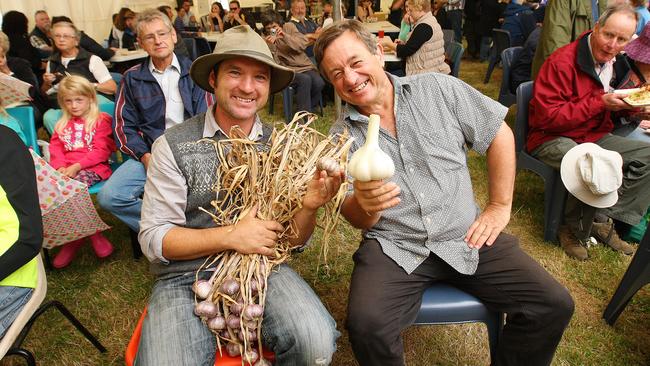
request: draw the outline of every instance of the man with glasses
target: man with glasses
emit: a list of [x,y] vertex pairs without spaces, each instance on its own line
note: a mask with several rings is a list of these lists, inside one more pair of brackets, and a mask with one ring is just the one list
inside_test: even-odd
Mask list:
[[[630,5],[619,5],[608,9],[602,14],[593,30],[588,32],[572,43],[557,50],[544,62],[535,81],[533,96],[531,100],[527,149],[534,157],[559,170],[563,156],[577,144],[594,143],[605,149],[619,152],[623,159],[623,180],[617,203],[612,207],[599,210],[580,201],[571,195],[567,198],[564,219],[565,226],[560,227],[559,238],[560,244],[568,256],[581,260],[588,260],[587,245],[591,236],[615,250],[631,256],[635,249],[620,238],[633,226],[638,224],[650,204],[650,148],[650,144],[611,134],[614,129],[613,118],[622,113],[626,117],[644,111],[633,107],[622,100],[626,95],[614,93],[614,89],[628,77],[629,65],[624,55],[620,54],[635,33],[638,15]],[[639,114],[642,119],[647,119],[647,113]]]
[[138,233],[143,192],[152,144],[168,128],[178,124],[195,115],[205,112],[212,101],[212,96],[194,84],[189,75],[190,60],[174,53],[174,45],[177,40],[177,36],[168,17],[156,9],[149,9],[138,14],[136,27],[138,44],[150,55],[141,63],[125,71],[116,101],[114,124],[114,135],[118,148],[132,159],[127,160],[117,169],[106,183],[98,196],[99,205],[120,219],[132,230]]
[[256,29],[256,25],[252,16],[246,14],[244,10],[242,10],[239,1],[235,0],[229,2],[229,12],[225,15],[224,20],[224,31],[233,27],[241,25],[248,25],[254,30]]

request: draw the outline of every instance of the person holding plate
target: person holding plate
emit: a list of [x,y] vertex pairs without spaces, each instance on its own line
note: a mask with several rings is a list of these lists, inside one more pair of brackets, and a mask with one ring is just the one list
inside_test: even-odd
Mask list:
[[621,239],[631,227],[638,224],[650,204],[650,192],[647,188],[650,183],[650,144],[613,134],[614,129],[613,116],[636,116],[643,119],[648,118],[650,109],[634,107],[624,101],[626,95],[613,92],[630,70],[630,65],[620,53],[630,41],[636,29],[637,15],[634,9],[628,5],[619,5],[608,9],[602,14],[593,30],[586,32],[574,42],[557,50],[544,62],[536,79],[529,111],[529,130],[526,149],[535,157],[558,170],[563,156],[576,145],[584,143],[593,143],[605,149],[618,152],[622,157],[623,178],[622,185],[618,191],[618,200],[612,207],[600,209],[582,202],[572,195],[567,198],[565,209],[564,224],[560,229],[559,238],[561,246],[570,257],[582,260],[588,259],[586,246],[592,235],[599,241],[624,254],[631,255],[634,251],[633,247]]

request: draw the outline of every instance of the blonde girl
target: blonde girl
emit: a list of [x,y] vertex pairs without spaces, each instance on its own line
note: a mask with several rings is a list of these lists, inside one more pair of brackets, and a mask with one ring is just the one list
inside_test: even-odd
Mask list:
[[[112,174],[108,161],[110,155],[116,148],[112,135],[111,116],[99,111],[95,90],[92,84],[84,77],[71,75],[63,78],[59,85],[57,98],[63,114],[56,124],[50,143],[50,164],[60,173],[84,183],[89,186],[106,179]],[[57,268],[62,268],[70,264],[79,248],[85,242],[81,239],[76,241],[65,244],[54,259],[53,266]],[[103,258],[111,254],[113,250],[111,243],[100,233],[89,236],[93,247],[98,257]]]

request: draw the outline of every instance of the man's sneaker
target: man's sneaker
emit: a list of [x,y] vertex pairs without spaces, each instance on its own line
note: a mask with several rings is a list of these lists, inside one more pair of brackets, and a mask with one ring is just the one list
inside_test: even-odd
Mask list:
[[632,255],[634,252],[634,247],[625,241],[621,239],[615,229],[612,219],[610,218],[607,222],[603,223],[593,223],[592,233],[596,238],[597,240],[606,245],[617,251],[621,252],[627,255]]
[[580,260],[588,260],[588,255],[586,247],[586,240],[584,243],[580,240],[575,237],[575,236],[570,230],[568,226],[562,226],[559,231],[558,235],[561,246],[565,252],[569,257],[574,258]]

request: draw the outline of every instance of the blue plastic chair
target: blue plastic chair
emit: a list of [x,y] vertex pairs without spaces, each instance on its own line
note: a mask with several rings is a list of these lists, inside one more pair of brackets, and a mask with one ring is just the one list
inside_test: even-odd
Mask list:
[[492,73],[497,64],[501,61],[501,54],[505,49],[510,48],[511,43],[510,34],[508,30],[496,29],[492,29],[492,33],[493,45],[490,51],[490,56],[488,68],[483,82],[486,84],[489,82]]
[[[47,131],[52,134],[55,126],[57,122],[61,117],[62,113],[60,109],[49,109],[44,113],[43,118],[43,124]],[[100,111],[107,113],[113,117],[115,112],[115,103],[109,100],[101,95],[97,95],[98,102]]]
[[498,101],[504,106],[509,107],[516,102],[516,96],[510,92],[510,69],[514,61],[518,58],[522,51],[523,47],[518,46],[516,47],[511,47],[506,49],[502,52],[501,57],[503,72]]
[[546,164],[530,155],[526,150],[526,144],[528,132],[529,103],[532,98],[533,90],[533,82],[529,81],[519,85],[516,97],[517,110],[514,134],[515,134],[515,149],[517,156],[517,170],[527,169],[539,175],[544,181],[544,240],[549,241],[556,241],[559,228],[562,221],[565,201],[567,197],[567,191],[561,179],[559,171]]
[[479,322],[484,323],[487,327],[489,338],[489,345],[492,365],[496,359],[496,354],[503,327],[504,314],[488,310],[482,302],[477,298],[461,290],[447,284],[441,283],[433,285],[424,292],[420,309],[414,325],[432,325],[455,324]]
[[197,57],[197,47],[194,38],[182,38],[186,46],[191,60],[194,61]]
[[7,108],[7,113],[17,120],[29,144],[28,146],[32,148],[37,155],[41,155],[40,149],[37,143],[37,132],[35,126],[35,122],[34,111],[32,106],[16,106],[18,107]]
[[641,241],[637,250],[612,298],[604,311],[603,316],[607,324],[613,326],[620,315],[637,291],[650,282],[650,230],[646,230],[645,234]]

